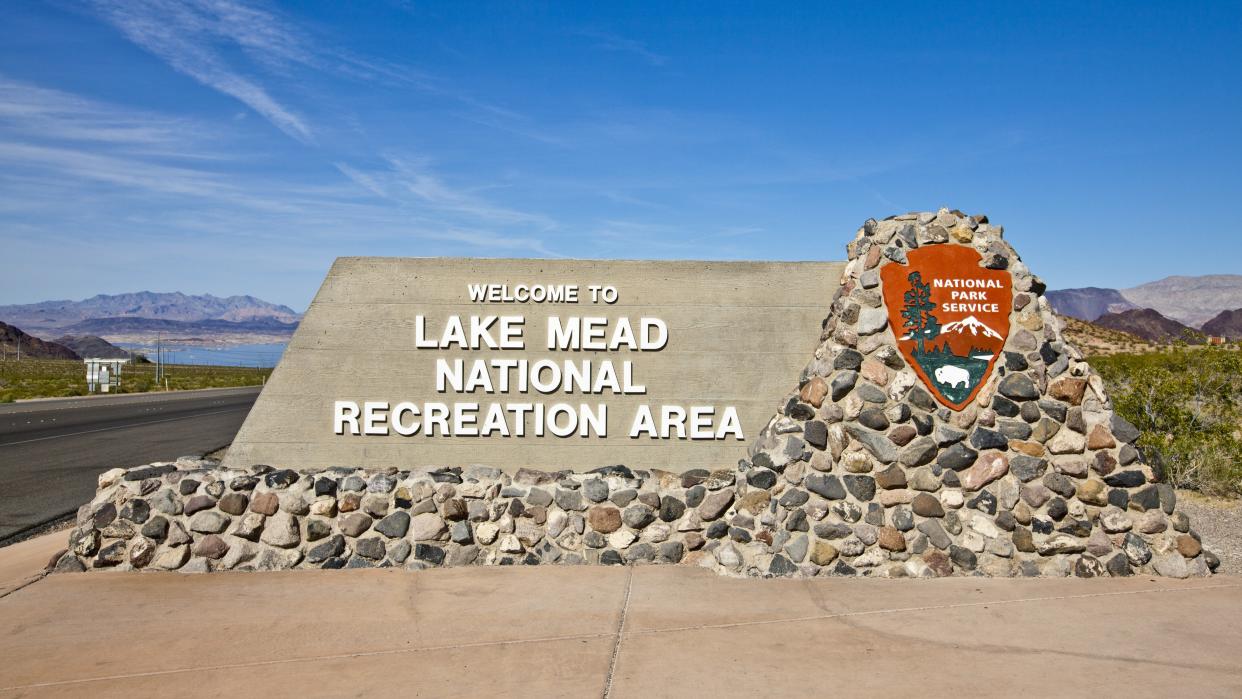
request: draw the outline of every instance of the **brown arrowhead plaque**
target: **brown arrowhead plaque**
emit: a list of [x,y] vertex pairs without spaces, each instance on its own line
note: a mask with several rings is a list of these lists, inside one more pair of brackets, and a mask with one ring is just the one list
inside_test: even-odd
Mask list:
[[1012,279],[1008,271],[980,267],[981,254],[972,248],[950,243],[919,248],[908,252],[906,264],[891,262],[880,269],[884,301],[900,352],[933,395],[946,406],[958,411],[970,403],[991,374],[1009,335],[1012,301]]

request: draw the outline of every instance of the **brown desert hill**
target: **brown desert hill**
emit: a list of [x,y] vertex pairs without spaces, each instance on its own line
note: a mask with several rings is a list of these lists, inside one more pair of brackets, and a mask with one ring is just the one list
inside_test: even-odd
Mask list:
[[1137,354],[1155,351],[1161,348],[1157,344],[1123,331],[1106,328],[1069,316],[1060,316],[1063,326],[1064,337],[1087,357],[1106,356],[1122,353]]
[[30,335],[15,326],[0,322],[0,346],[6,359],[16,359],[20,347],[20,354],[21,358],[42,359],[80,359],[79,355],[69,348],[57,343],[46,341]]
[[95,335],[67,335],[55,339],[54,342],[70,349],[81,358],[126,359],[131,357],[129,352],[114,345]]
[[1203,340],[1203,334],[1175,320],[1166,317],[1154,309],[1142,308],[1104,314],[1095,320],[1094,324],[1101,327],[1128,333],[1152,342],[1165,343],[1182,340],[1200,344]]
[[1203,332],[1207,335],[1214,337],[1224,337],[1230,340],[1237,340],[1242,339],[1242,308],[1223,311],[1202,325]]

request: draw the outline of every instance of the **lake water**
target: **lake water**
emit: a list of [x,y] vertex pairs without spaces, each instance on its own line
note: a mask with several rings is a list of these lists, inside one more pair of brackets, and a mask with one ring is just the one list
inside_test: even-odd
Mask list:
[[[225,366],[260,367],[270,368],[276,365],[284,351],[287,343],[248,344],[212,346],[182,345],[163,343],[164,360],[171,364],[183,364]],[[145,353],[151,361],[155,360],[155,344],[117,343],[123,349]]]

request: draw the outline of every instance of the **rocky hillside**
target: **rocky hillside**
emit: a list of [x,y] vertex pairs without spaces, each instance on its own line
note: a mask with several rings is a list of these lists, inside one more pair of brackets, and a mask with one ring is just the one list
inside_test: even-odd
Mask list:
[[21,358],[42,359],[76,359],[80,358],[74,351],[58,343],[46,341],[30,335],[15,326],[0,322],[0,352],[6,360],[17,359],[19,347]]
[[130,353],[125,350],[113,345],[102,338],[92,335],[66,335],[55,340],[56,343],[68,348],[82,358],[89,358],[122,359],[130,357]]
[[1124,332],[1152,342],[1166,343],[1181,339],[1193,338],[1193,341],[1202,341],[1203,334],[1175,320],[1166,317],[1154,309],[1144,308],[1106,314],[1096,319],[1093,323],[1100,327]]
[[1081,351],[1086,357],[1105,356],[1123,353],[1144,353],[1159,350],[1159,346],[1135,335],[1123,331],[1110,329],[1069,316],[1061,316],[1064,326],[1063,333],[1066,339]]
[[1215,337],[1224,337],[1231,340],[1237,340],[1242,339],[1242,308],[1224,311],[1202,325],[1202,329],[1205,334]]
[[1223,311],[1242,308],[1242,275],[1204,275],[1200,276],[1173,276],[1127,289],[1112,289],[1093,287],[1049,291],[1046,295],[1057,314],[1092,321],[1108,313],[1119,313],[1133,309],[1154,309],[1164,316],[1196,329]]
[[66,330],[88,320],[106,318],[134,318],[184,322],[219,321],[235,323],[298,323],[301,315],[286,306],[275,304],[250,296],[232,296],[224,298],[209,295],[187,295],[179,292],[159,293],[144,291],[117,295],[98,295],[82,301],[61,300],[19,305],[0,306],[0,319],[24,328],[30,332],[45,334],[49,332]]

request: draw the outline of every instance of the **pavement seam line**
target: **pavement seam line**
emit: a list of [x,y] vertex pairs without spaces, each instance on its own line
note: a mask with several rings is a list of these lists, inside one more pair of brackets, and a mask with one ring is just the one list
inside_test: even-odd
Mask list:
[[[627,581],[627,591],[621,623],[617,632],[580,634],[444,645],[331,654],[294,658],[192,667],[55,681],[0,687],[0,691],[8,691],[170,675],[195,672],[251,668],[309,662],[419,653],[496,646],[503,646],[616,637],[619,643],[614,647],[613,663],[618,655],[632,577],[632,566]],[[712,624],[633,631],[629,633],[645,635],[700,630],[710,630],[781,623],[789,623],[859,616],[906,613],[920,611],[974,607],[995,604],[1010,604],[1169,592],[1190,592],[1206,590],[1237,589],[1242,585],[1213,585],[1190,588],[1171,588],[1026,598],[930,606],[848,612],[725,624]],[[45,577],[47,573],[21,587],[26,587]],[[610,669],[608,686],[605,691],[610,691],[612,670]]]
[[634,566],[629,566],[627,575],[625,592],[618,627],[616,633],[616,640],[614,645],[606,678],[606,682],[603,694],[603,699],[608,699],[612,691],[615,670],[620,651],[625,630],[626,620],[631,593]]
[[876,615],[899,614],[926,611],[966,608],[993,605],[1002,605],[1065,600],[1087,599],[1102,597],[1163,593],[1190,592],[1206,590],[1237,589],[1241,585],[1214,585],[1189,588],[1161,588],[1149,590],[1141,590],[1025,598],[899,608],[840,612],[806,616],[714,624],[705,624],[633,631],[632,634],[643,635],[701,630],[713,630],[765,625]]
[[13,442],[0,444],[0,448],[36,442],[101,432],[122,429],[127,429],[173,421],[199,418],[211,415],[229,412],[235,412],[235,409],[222,410],[179,417],[111,427],[90,430],[60,435],[56,435]]
[[0,595],[0,599],[3,599],[42,580],[49,574],[45,570],[26,582]]

